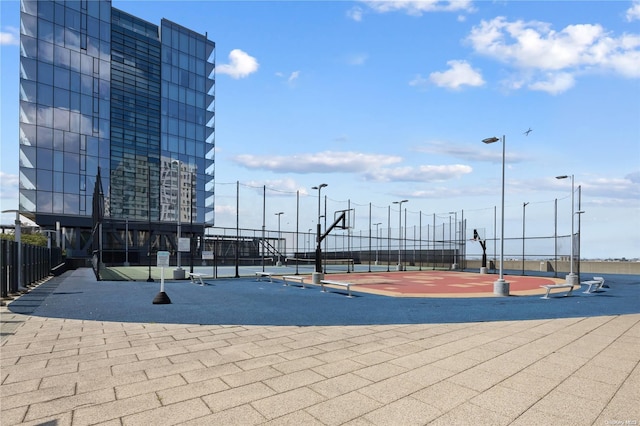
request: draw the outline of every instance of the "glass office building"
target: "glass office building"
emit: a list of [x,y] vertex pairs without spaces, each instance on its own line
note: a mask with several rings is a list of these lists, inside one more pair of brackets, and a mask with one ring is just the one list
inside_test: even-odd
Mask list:
[[215,44],[203,35],[165,19],[158,26],[113,7],[110,0],[21,0],[20,125],[20,210],[31,216],[42,228],[55,229],[63,235],[67,255],[82,257],[90,255],[95,232],[92,216],[92,196],[99,170],[104,194],[103,249],[116,261],[131,250],[133,263],[155,250],[175,251],[177,227],[182,222],[184,237],[202,238],[205,224],[214,225],[214,86]]

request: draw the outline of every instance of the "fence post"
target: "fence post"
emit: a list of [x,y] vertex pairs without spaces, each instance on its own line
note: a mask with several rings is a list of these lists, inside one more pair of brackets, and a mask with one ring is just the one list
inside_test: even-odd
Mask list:
[[0,239],[0,298],[4,299],[8,298],[8,291],[9,287],[8,282],[8,262],[9,242],[8,240]]

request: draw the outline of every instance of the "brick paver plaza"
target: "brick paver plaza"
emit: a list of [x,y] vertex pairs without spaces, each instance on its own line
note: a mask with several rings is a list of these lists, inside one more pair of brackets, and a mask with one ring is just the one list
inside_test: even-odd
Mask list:
[[[87,281],[86,288],[101,286],[82,269],[52,279],[62,282],[56,291],[42,297],[29,315],[10,312],[11,305],[2,307],[1,386],[1,425],[25,424],[68,425],[397,425],[637,425],[640,419],[640,314],[636,313],[507,321],[312,325],[190,324],[150,322],[108,321],[40,316],[38,311],[74,295],[62,288],[65,280]],[[541,300],[537,296],[527,299],[545,309],[549,304],[604,299],[608,294]],[[334,298],[345,304],[356,301],[339,293],[317,294],[316,306]],[[184,283],[186,291],[216,291],[215,285],[209,288]],[[285,287],[287,294],[310,294],[292,287]],[[134,303],[121,293],[120,304]],[[276,283],[252,284],[259,289]],[[361,299],[381,296],[364,293]]]

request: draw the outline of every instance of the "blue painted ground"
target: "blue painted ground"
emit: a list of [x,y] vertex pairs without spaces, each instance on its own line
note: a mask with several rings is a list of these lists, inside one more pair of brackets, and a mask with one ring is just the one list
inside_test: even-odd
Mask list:
[[640,313],[640,276],[595,274],[604,277],[609,288],[595,294],[584,294],[585,287],[574,289],[573,296],[541,299],[540,295],[478,298],[406,298],[390,297],[354,292],[354,298],[348,298],[340,289],[321,293],[320,288],[312,285],[306,289],[294,286],[283,286],[281,281],[258,282],[253,278],[228,278],[208,281],[212,285],[204,286],[193,285],[190,281],[165,281],[165,292],[171,300],[171,304],[152,304],[153,300],[160,291],[160,283],[96,281],[90,269],[67,272],[52,279],[10,303],[8,307],[12,312],[47,317],[98,321],[160,323],[247,325],[283,325],[306,326],[447,323],[562,318]]

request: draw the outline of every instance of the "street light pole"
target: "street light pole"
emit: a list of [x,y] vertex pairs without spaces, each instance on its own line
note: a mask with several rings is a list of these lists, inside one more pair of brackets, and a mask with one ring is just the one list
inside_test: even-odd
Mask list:
[[525,222],[526,206],[530,203],[528,202],[524,202],[523,205],[523,215],[522,236],[522,275],[525,275]]
[[377,266],[379,262],[378,259],[379,241],[379,225],[381,225],[381,223],[375,223],[374,226],[376,226],[376,248],[375,265]]
[[177,206],[176,210],[177,214],[177,237],[176,241],[177,245],[177,268],[173,272],[173,279],[184,279],[185,275],[184,271],[181,267],[181,254],[180,249],[181,227],[181,164],[179,160],[173,160],[171,165],[177,164],[178,171],[177,176],[177,185],[178,189],[177,194]]
[[148,265],[148,275],[147,282],[155,282],[151,275],[151,236],[152,232],[151,221],[151,197],[150,193],[151,187],[151,170],[150,163],[147,163],[147,204],[148,234],[148,239],[147,243],[148,247],[147,257]]
[[504,219],[505,197],[505,153],[506,137],[503,135],[502,139],[495,137],[487,138],[482,140],[483,143],[488,144],[494,143],[502,140],[502,180],[501,201],[501,229],[500,242],[501,247],[500,256],[499,279],[494,282],[494,294],[501,296],[509,296],[509,283],[504,280],[503,265],[504,267],[504,225],[505,221]]
[[318,191],[318,211],[317,234],[317,245],[316,250],[315,269],[315,273],[318,278],[318,282],[316,283],[314,279],[315,284],[319,284],[320,277],[322,273],[321,240],[321,221],[320,223],[321,215],[321,189],[328,186],[325,182],[319,185],[311,188]]
[[190,184],[189,208],[190,218],[190,238],[189,253],[190,273],[194,273],[194,266],[193,259],[194,255],[193,251],[194,247],[194,243],[193,239],[194,235],[193,226],[193,212],[194,194],[193,190],[194,186],[194,174],[192,169],[190,167],[190,180],[189,178]]
[[274,214],[278,217],[278,234],[277,255],[277,261],[276,266],[282,266],[281,259],[280,261],[281,241],[281,236],[280,221],[281,215],[285,213],[283,212],[279,212]]
[[403,270],[402,263],[401,251],[402,247],[402,212],[402,208],[401,208],[403,203],[404,203],[409,201],[405,199],[405,200],[398,201],[394,201],[393,204],[398,204],[399,206],[399,241],[398,256],[398,260],[397,271],[401,271]]
[[574,272],[574,218],[575,214],[574,193],[574,176],[573,174],[569,176],[565,175],[557,176],[556,179],[562,179],[571,178],[571,225],[570,248],[570,273],[566,277],[566,282],[570,284],[577,285],[579,280],[577,275]]
[[458,266],[458,246],[458,228],[457,223],[458,225],[457,216],[457,211],[455,212],[449,212],[449,214],[454,214],[454,262],[451,269],[456,270],[457,270]]

